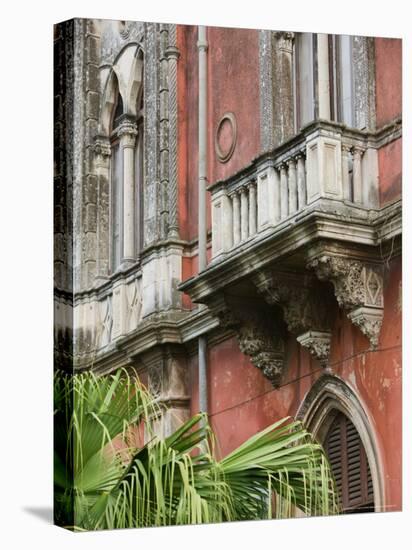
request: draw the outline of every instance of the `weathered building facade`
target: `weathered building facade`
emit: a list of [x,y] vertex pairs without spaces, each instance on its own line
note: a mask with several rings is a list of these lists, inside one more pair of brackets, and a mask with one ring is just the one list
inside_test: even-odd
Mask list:
[[346,510],[399,510],[401,506],[401,48],[400,40],[318,34],[198,27],[178,25],[78,19],[55,26],[55,336],[57,365],[108,373],[119,367],[134,368],[168,409],[162,429],[167,432],[200,408],[207,409],[222,455],[282,416],[300,417],[327,448]]

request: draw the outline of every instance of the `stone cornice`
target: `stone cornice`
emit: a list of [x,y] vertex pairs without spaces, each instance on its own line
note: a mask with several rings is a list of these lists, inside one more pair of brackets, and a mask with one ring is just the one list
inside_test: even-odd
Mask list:
[[321,239],[331,240],[350,248],[368,248],[373,252],[383,240],[383,227],[389,217],[393,228],[396,224],[397,231],[391,230],[389,239],[399,237],[401,233],[401,226],[399,222],[401,214],[401,201],[392,204],[380,210],[369,210],[347,206],[341,202],[326,200],[316,202],[314,206],[305,210],[293,220],[288,219],[258,234],[214,262],[210,263],[206,269],[197,276],[181,284],[178,289],[188,293],[193,301],[203,303],[208,301],[208,296],[258,270],[263,269],[273,263],[287,260],[291,255],[305,254],[305,250]]

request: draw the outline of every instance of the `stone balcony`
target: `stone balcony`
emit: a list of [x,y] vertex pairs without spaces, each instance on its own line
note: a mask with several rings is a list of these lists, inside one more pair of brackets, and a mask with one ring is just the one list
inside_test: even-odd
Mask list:
[[221,326],[235,330],[241,350],[251,357],[251,361],[277,386],[282,373],[287,332],[291,333],[327,369],[331,335],[331,317],[335,306],[343,308],[352,322],[368,337],[371,347],[377,347],[383,315],[383,259],[387,246],[398,247],[401,230],[401,201],[379,208],[378,148],[398,136],[392,127],[374,134],[356,130],[333,123],[318,121],[309,125],[298,135],[274,150],[264,153],[243,170],[228,179],[210,185],[212,217],[212,258],[206,270],[179,286],[194,302],[206,304]]

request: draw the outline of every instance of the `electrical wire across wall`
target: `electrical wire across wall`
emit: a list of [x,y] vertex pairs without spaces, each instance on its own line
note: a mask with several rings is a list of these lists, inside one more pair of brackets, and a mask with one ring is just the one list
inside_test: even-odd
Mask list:
[[[219,415],[236,408],[241,407],[249,403],[275,391],[278,391],[279,389],[290,385],[296,383],[317,373],[324,371],[324,367],[319,367],[321,368],[310,370],[312,371],[308,373],[278,386],[278,388],[271,388],[271,389],[261,393],[246,400],[221,410],[213,413],[209,413],[209,418]],[[399,345],[383,348],[376,350],[368,349],[368,350],[356,353],[342,360],[334,362],[329,365],[331,367],[344,363],[352,359],[368,353],[384,352],[396,349],[402,349],[402,347],[399,343]]]

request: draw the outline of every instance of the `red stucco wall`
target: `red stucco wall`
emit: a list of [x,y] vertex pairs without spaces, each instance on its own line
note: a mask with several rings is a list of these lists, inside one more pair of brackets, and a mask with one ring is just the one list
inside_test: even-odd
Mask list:
[[[385,502],[388,510],[399,510],[401,506],[401,318],[400,303],[401,261],[396,259],[391,261],[385,272],[385,301],[384,318],[378,349],[371,352],[368,340],[347,318],[345,313],[336,307],[331,354],[332,371],[351,387],[364,407],[374,433],[385,480]],[[209,349],[208,364],[208,378],[210,419],[218,440],[219,452],[225,455],[253,434],[286,415],[295,415],[311,387],[324,371],[291,336],[288,346],[288,363],[281,388],[275,391],[269,382],[240,351],[236,339],[232,338]],[[259,83],[258,32],[249,30],[208,28],[209,51],[208,60],[209,183],[227,177],[248,164],[260,151],[259,124]],[[182,27],[178,31],[178,44],[183,61],[179,66],[179,217],[182,238],[192,241],[197,238],[197,178],[198,108],[197,27]],[[401,114],[401,40],[375,39],[377,127],[388,123]],[[401,195],[401,138],[388,144],[379,151],[379,176],[381,205],[396,199]],[[234,112],[237,119],[238,141],[232,158],[224,165],[217,160],[214,148],[214,135],[219,120],[225,111]],[[197,356],[189,360],[192,414],[198,411]],[[183,281],[197,274],[197,256],[183,258]],[[184,307],[192,308],[189,297],[183,296]]]
[[376,88],[376,121],[378,127],[386,124],[402,114],[402,41],[399,39],[375,38],[375,45]]
[[[208,27],[208,137],[208,179],[210,183],[228,176],[249,164],[254,157],[258,155],[260,149],[259,86],[259,53],[258,32],[255,30]],[[179,216],[180,234],[183,239],[190,241],[197,239],[198,210],[198,52],[197,48],[198,30],[196,26],[183,26],[178,26],[177,41],[181,55],[178,67],[178,170],[179,192]],[[234,112],[238,128],[238,138],[233,155],[229,161],[222,164],[216,157],[214,143],[215,132],[221,116],[228,111]],[[197,273],[196,258],[186,258],[184,266],[185,279]],[[210,196],[207,192],[207,227],[211,228],[210,209]],[[184,297],[185,304],[189,306],[190,300]]]
[[[331,352],[331,362],[333,373],[340,377],[353,389],[363,406],[372,426],[385,475],[386,509],[395,510],[401,508],[401,409],[402,405],[401,384],[401,322],[400,297],[401,263],[397,258],[385,272],[385,314],[378,349],[370,352],[368,340],[348,319],[342,310],[336,309]],[[212,425],[218,440],[218,450],[224,456],[250,436],[279,419],[288,415],[294,416],[311,387],[323,372],[318,363],[291,337],[288,346],[288,364],[280,389],[274,390],[270,383],[239,349],[236,339],[232,338],[209,349],[208,364],[209,412]],[[192,414],[198,410],[197,375],[197,357],[190,360],[192,396]]]

